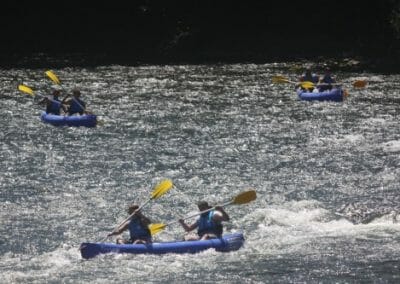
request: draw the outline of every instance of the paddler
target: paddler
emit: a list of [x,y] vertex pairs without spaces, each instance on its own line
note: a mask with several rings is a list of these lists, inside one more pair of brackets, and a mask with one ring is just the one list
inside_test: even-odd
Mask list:
[[[216,206],[215,209],[201,214],[199,219],[191,225],[186,224],[183,219],[179,219],[179,222],[187,233],[197,228],[197,235],[193,234],[186,235],[184,239],[187,241],[196,240],[205,240],[209,239],[218,238],[222,236],[223,231],[223,227],[222,222],[230,219],[228,215],[221,206]],[[201,201],[197,204],[200,212],[205,211],[211,208],[206,201]]]
[[116,243],[119,244],[144,244],[151,243],[152,239],[150,231],[148,227],[151,223],[150,219],[143,215],[140,210],[138,212],[139,206],[135,204],[131,204],[128,209],[128,214],[130,215],[134,214],[130,220],[121,225],[121,227],[116,230],[108,235],[109,236],[118,235],[122,233],[126,230],[129,230],[130,235],[130,239],[127,240],[122,238],[117,238]]

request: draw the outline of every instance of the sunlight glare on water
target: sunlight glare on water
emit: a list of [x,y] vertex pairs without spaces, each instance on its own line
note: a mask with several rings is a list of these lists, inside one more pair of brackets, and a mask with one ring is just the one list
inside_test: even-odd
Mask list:
[[[148,282],[181,283],[350,282],[356,280],[392,282],[398,281],[399,254],[398,250],[400,227],[392,218],[398,208],[400,134],[398,124],[400,88],[398,75],[338,72],[337,77],[351,93],[344,103],[324,102],[307,102],[298,100],[293,84],[272,84],[271,77],[280,73],[295,81],[299,74],[292,71],[290,64],[234,64],[218,65],[142,66],[138,67],[108,66],[93,68],[67,68],[55,70],[67,91],[79,86],[90,110],[99,115],[104,124],[96,128],[57,128],[41,122],[39,100],[17,92],[17,85],[23,83],[44,94],[51,92],[51,82],[44,77],[44,70],[18,69],[0,71],[1,98],[0,165],[1,274],[7,283],[79,282],[106,283]],[[103,255],[89,261],[82,260],[78,249],[81,242],[103,239],[126,215],[126,208],[131,202],[142,203],[149,199],[153,186],[166,177],[172,180],[176,187],[160,199],[152,201],[143,211],[155,222],[169,222],[197,212],[196,202],[204,199],[215,205],[229,201],[239,193],[249,189],[257,190],[257,201],[244,205],[233,205],[225,208],[232,220],[225,225],[226,232],[243,232],[246,240],[244,247],[235,252],[221,253],[211,250],[195,255]],[[156,236],[156,241],[169,241],[182,239],[183,229],[175,224]],[[359,78],[368,79],[368,88],[357,90],[350,83]],[[337,212],[350,202],[354,210],[345,218]]]

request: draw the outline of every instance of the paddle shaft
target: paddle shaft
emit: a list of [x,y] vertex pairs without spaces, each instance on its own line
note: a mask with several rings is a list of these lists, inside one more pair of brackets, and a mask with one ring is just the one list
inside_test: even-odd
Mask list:
[[197,216],[210,211],[216,209],[216,207],[223,207],[232,204],[245,204],[256,199],[256,193],[254,190],[250,190],[242,193],[238,195],[232,200],[225,203],[221,205],[215,206],[206,210],[197,213],[180,219],[166,224],[151,224],[149,227],[152,235],[156,234],[157,233],[162,230],[169,225],[179,222],[181,220],[183,220]]
[[[328,86],[341,86],[344,84],[342,83],[314,83],[310,81],[302,81],[296,82],[292,81],[285,77],[280,75],[281,76],[274,76],[272,80],[276,82],[277,83],[288,83],[297,84],[304,87],[308,85],[313,88],[313,87]],[[366,87],[364,86],[368,83],[364,80],[357,80],[352,83],[352,84],[354,87],[361,88]]]
[[50,101],[52,102],[59,103],[61,104],[62,102],[61,101],[57,101],[53,99],[52,99],[47,96],[41,94],[35,93],[37,94],[33,94],[40,97],[45,98]]
[[[200,215],[204,213],[206,213],[210,211],[215,210],[216,207],[224,207],[233,203],[234,203],[234,199],[233,201],[230,201],[218,206],[218,205],[203,211],[197,213],[180,219],[183,220],[184,220],[192,218]],[[164,226],[168,226],[176,223],[180,221],[179,220],[175,220],[175,221],[168,223]]]

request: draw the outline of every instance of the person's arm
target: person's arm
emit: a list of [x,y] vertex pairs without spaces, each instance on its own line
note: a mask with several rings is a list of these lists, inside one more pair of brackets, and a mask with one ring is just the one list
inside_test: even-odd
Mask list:
[[217,222],[227,221],[231,220],[230,219],[229,215],[225,212],[223,208],[219,206],[216,206],[215,209],[213,216],[213,220]]
[[66,112],[67,114],[68,109],[66,105],[62,103],[61,102],[61,107],[65,114]]
[[182,218],[178,220],[179,222],[186,232],[189,232],[193,230],[198,227],[198,223],[197,221],[194,223],[190,225],[187,225]]
[[69,97],[72,95],[68,94],[64,97],[64,98],[61,103],[64,104],[70,104],[71,100]]

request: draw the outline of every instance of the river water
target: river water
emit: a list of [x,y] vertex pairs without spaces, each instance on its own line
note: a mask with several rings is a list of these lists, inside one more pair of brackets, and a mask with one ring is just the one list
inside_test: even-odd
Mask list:
[[[17,92],[17,85],[23,83],[44,94],[51,90],[52,83],[44,75],[44,69],[16,69],[0,70],[1,101],[0,148],[0,270],[3,283],[274,283],[359,282],[392,283],[400,281],[400,223],[395,222],[395,212],[399,210],[400,151],[399,105],[400,99],[400,76],[396,75],[338,72],[337,76],[351,94],[343,103],[298,101],[292,84],[272,84],[272,75],[282,74],[293,80],[300,74],[291,64],[234,64],[229,65],[200,65],[75,68],[55,69],[65,88],[79,87],[90,109],[101,117],[102,125],[96,128],[58,128],[41,123],[39,116],[42,107],[37,104],[38,99]],[[220,253],[210,250],[194,255],[103,255],[90,260],[82,260],[78,249],[81,242],[100,240],[126,217],[127,205],[132,202],[142,203],[149,199],[153,187],[166,177],[173,180],[175,188],[160,198],[151,202],[143,211],[155,222],[169,222],[196,212],[196,202],[204,199],[215,205],[226,202],[249,188],[257,190],[257,199],[252,203],[225,207],[232,220],[224,225],[227,232],[243,231],[246,239],[245,245],[238,252]],[[181,239],[184,230],[174,224],[156,236],[157,242]],[[350,83],[361,78],[370,82],[365,89],[355,90]]]

